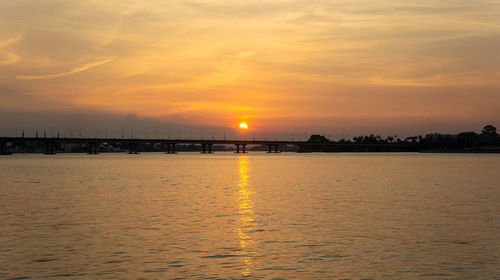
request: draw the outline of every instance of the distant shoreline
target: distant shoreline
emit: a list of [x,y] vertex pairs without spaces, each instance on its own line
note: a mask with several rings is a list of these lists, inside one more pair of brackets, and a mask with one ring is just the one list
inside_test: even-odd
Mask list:
[[[335,154],[358,153],[370,154],[393,153],[431,154],[496,154],[500,154],[500,149],[490,150],[454,150],[450,149],[448,150],[430,150],[408,151],[335,151],[337,152],[329,151],[307,151],[303,152],[299,151],[284,151],[279,153],[286,153],[309,154]],[[15,152],[8,154],[3,155],[44,155],[44,152]],[[125,151],[104,151],[97,154],[129,154]],[[192,151],[180,151],[175,154],[204,154],[199,151],[194,150]],[[89,155],[85,152],[68,152],[60,151],[56,154],[74,154]],[[151,153],[168,154],[160,151],[142,151],[138,154],[149,154]],[[250,150],[244,154],[261,153],[269,153],[262,150]],[[222,151],[215,151],[211,154],[224,153],[235,153],[235,151],[229,150]]]

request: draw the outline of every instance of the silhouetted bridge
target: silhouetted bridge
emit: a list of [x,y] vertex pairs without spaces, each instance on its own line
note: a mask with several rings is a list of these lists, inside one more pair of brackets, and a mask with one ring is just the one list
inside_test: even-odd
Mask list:
[[39,137],[0,137],[0,155],[10,155],[9,146],[33,144],[43,145],[44,149],[44,153],[49,155],[56,154],[59,150],[62,144],[75,144],[86,147],[87,154],[98,154],[100,151],[100,145],[104,143],[113,144],[117,144],[123,147],[127,147],[128,154],[139,154],[141,144],[160,145],[162,151],[169,154],[177,153],[176,146],[180,144],[197,145],[201,146],[201,153],[213,153],[213,145],[235,145],[236,153],[247,153],[246,145],[262,145],[266,146],[269,153],[276,153],[281,152],[283,147],[292,145],[297,147],[297,152],[417,152],[417,146],[409,144],[384,143],[378,144],[345,143],[331,142],[286,141],[272,140],[224,140],[166,139],[151,139],[109,138],[73,138]]

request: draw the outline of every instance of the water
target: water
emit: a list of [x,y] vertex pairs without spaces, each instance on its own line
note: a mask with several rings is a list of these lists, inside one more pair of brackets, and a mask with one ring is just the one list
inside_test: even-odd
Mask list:
[[252,153],[245,155],[222,153],[210,155],[184,153],[175,155],[153,154],[129,155],[116,154],[86,155],[24,155],[2,156],[0,162],[0,278],[135,279],[361,279],[500,279],[500,155],[404,154],[278,154]]

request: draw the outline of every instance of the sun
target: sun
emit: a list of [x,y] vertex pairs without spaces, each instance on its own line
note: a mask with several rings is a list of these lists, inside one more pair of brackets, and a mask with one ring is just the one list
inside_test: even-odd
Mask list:
[[243,122],[239,124],[239,127],[242,129],[247,130],[248,128],[248,127],[247,123]]

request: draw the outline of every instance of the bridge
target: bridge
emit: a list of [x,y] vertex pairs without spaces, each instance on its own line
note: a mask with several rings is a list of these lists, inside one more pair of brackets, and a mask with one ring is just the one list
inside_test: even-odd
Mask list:
[[44,147],[44,154],[53,155],[59,151],[62,144],[75,144],[85,148],[88,154],[99,154],[101,144],[105,143],[117,145],[121,147],[126,147],[128,154],[138,154],[142,144],[159,145],[162,151],[168,154],[173,154],[177,153],[176,146],[182,144],[195,145],[201,147],[201,153],[212,154],[214,145],[235,145],[235,153],[248,153],[247,145],[262,145],[267,146],[268,153],[279,153],[287,146],[295,146],[298,152],[417,152],[417,146],[405,143],[398,144],[394,143],[367,144],[355,143],[321,142],[297,141],[267,140],[221,140],[213,139],[209,140],[203,139],[156,139],[134,138],[70,138],[48,137],[0,137],[0,155],[8,155],[13,152],[8,148],[18,145],[38,144]]

